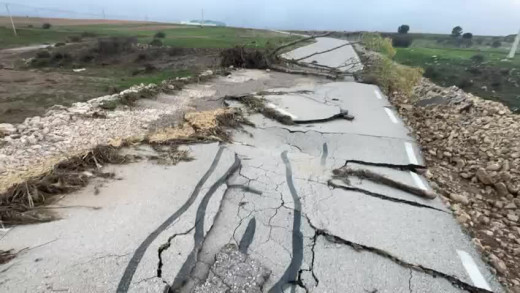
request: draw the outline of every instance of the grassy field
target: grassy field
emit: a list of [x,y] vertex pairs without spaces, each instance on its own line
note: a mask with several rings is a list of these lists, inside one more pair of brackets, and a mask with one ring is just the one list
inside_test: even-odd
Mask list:
[[[19,36],[14,36],[8,19],[0,17],[0,49],[46,44],[68,43],[37,50],[0,50],[0,122],[21,122],[27,117],[43,114],[48,107],[57,104],[68,105],[125,89],[133,85],[143,83],[159,83],[164,80],[196,74],[209,68],[220,67],[219,56],[221,49],[236,46],[263,48],[293,41],[296,37],[269,31],[227,27],[202,27],[163,23],[103,20],[15,18]],[[164,46],[134,46],[134,41],[144,44],[150,43],[158,32],[165,34],[160,40]],[[41,27],[46,21],[52,25],[48,30]],[[101,39],[104,37],[124,37],[122,38]],[[85,68],[80,72],[74,72],[78,68]]]
[[18,37],[15,37],[9,25],[0,21],[0,48],[5,48],[46,43],[66,42],[71,36],[79,36],[89,33],[98,36],[121,36],[136,37],[139,43],[148,43],[153,40],[154,35],[159,31],[165,33],[165,38],[161,39],[164,45],[186,48],[227,48],[239,45],[244,45],[248,47],[266,47],[268,42],[274,46],[284,42],[291,41],[292,37],[269,31],[227,27],[208,27],[186,26],[174,24],[152,23],[137,23],[81,24],[68,23],[62,26],[59,21],[51,22],[51,29],[44,29],[33,21],[29,23],[23,23],[24,19],[14,21],[19,23],[18,28]]
[[[397,48],[397,53],[394,60],[405,65],[422,67],[425,71],[425,76],[440,85],[445,86],[455,85],[467,91],[484,98],[501,101],[515,111],[519,111],[520,107],[520,55],[511,60],[505,60],[511,44],[503,37],[492,37],[488,36],[474,37],[476,40],[481,39],[478,43],[474,40],[470,46],[457,46],[452,42],[439,41],[451,38],[446,35],[413,35],[414,39],[410,47],[406,48]],[[500,47],[492,47],[492,41],[498,39],[502,40]]]

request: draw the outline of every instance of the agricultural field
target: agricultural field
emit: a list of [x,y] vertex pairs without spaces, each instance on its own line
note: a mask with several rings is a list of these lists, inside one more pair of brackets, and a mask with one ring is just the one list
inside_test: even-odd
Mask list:
[[[293,41],[296,37],[268,31],[227,27],[201,27],[162,23],[124,21],[16,18],[18,36],[14,36],[7,18],[0,16],[0,123],[7,122],[13,123],[21,122],[27,117],[43,114],[46,109],[56,104],[68,106],[73,103],[116,92],[140,83],[158,83],[166,79],[188,76],[205,69],[219,67],[219,52],[224,48],[239,46],[257,48],[276,47],[283,43]],[[47,28],[41,27],[47,22],[51,26]]]
[[[157,32],[162,32],[166,35],[161,40],[164,45],[185,48],[227,48],[238,45],[252,47],[264,47],[270,44],[274,45],[287,40],[288,36],[270,31],[228,27],[202,27],[163,23],[124,21],[111,21],[99,20],[99,24],[94,20],[43,19],[18,18],[14,20],[17,25],[18,37],[14,36],[7,18],[0,16],[0,48],[5,48],[47,43],[55,43],[62,42],[87,35],[103,37],[113,36],[122,37],[136,37],[137,42],[146,44],[151,42]],[[48,23],[52,26],[46,30],[42,28],[43,23]]]
[[406,65],[422,67],[425,71],[424,75],[442,86],[450,86],[455,85],[467,91],[484,98],[501,101],[515,111],[520,111],[520,54],[510,61],[506,57],[513,40],[512,36],[504,37],[475,36],[470,44],[458,44],[448,35],[409,34],[414,40],[408,48],[397,48],[397,53],[393,60]]

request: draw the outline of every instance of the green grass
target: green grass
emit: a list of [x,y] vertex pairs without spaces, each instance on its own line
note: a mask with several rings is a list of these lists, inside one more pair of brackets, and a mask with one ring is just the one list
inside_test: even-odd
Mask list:
[[[268,46],[268,42],[275,46],[284,42],[290,42],[298,37],[288,36],[268,31],[226,27],[204,27],[171,25],[171,28],[165,28],[159,29],[167,35],[162,41],[164,45],[176,47],[193,48],[227,48],[239,45],[244,45],[248,47],[255,47],[264,48]],[[142,43],[148,43],[152,40],[155,33],[159,31],[154,29],[146,30],[147,25],[137,24],[113,25],[102,24],[96,25],[54,26],[49,29],[33,28],[18,28],[19,36],[15,37],[10,29],[6,27],[0,27],[0,48],[3,48],[48,43],[63,42],[70,36],[75,35],[79,35],[83,32],[87,32],[94,33],[100,36],[120,36],[137,37],[138,41]]]
[[0,48],[5,48],[40,44],[61,42],[65,41],[70,34],[71,33],[53,30],[35,29],[19,28],[17,31],[18,35],[19,36],[15,37],[12,30],[6,27],[0,27]]
[[[507,61],[503,61],[506,57],[506,53],[499,50],[483,50],[452,48],[397,48],[397,53],[394,60],[402,64],[421,67],[426,70],[425,75],[438,84],[445,86],[457,85],[467,91],[488,99],[498,100],[504,103],[514,110],[520,109],[520,73],[518,69],[520,67],[520,57],[518,54],[513,60]],[[484,57],[484,61],[480,63],[474,61],[470,58],[478,54]]]

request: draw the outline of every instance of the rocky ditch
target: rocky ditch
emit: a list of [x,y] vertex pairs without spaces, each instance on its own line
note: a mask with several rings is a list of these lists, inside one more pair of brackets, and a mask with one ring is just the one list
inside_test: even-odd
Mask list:
[[520,115],[513,114],[505,105],[497,102],[485,100],[463,91],[456,87],[444,88],[436,85],[424,78],[415,88],[411,98],[394,92],[390,98],[407,124],[412,128],[421,146],[429,169],[426,175],[434,188],[453,211],[459,222],[467,229],[477,247],[481,250],[485,258],[499,276],[499,280],[512,292],[520,292],[520,127]]

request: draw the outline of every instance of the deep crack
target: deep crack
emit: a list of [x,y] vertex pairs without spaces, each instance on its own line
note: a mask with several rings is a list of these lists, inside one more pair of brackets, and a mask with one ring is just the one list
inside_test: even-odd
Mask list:
[[414,201],[410,201],[389,196],[383,194],[377,193],[360,188],[356,187],[341,185],[335,183],[331,180],[329,180],[328,185],[334,188],[338,188],[346,190],[351,191],[359,192],[373,197],[388,201],[405,204],[412,206],[430,209],[445,213],[450,214],[449,212],[427,205],[419,203]]
[[381,249],[360,244],[347,240],[321,229],[315,227],[311,225],[319,236],[323,236],[326,240],[332,243],[347,245],[357,251],[367,251],[388,259],[401,266],[409,269],[415,271],[427,274],[434,277],[440,277],[450,282],[454,286],[472,293],[493,293],[485,289],[479,288],[462,281],[456,277],[439,271],[416,264],[409,263],[394,256],[388,252]]
[[162,268],[164,264],[163,261],[162,257],[162,253],[170,247],[171,245],[172,240],[176,238],[178,236],[183,236],[188,234],[192,231],[194,230],[196,225],[195,225],[188,230],[184,232],[178,233],[176,233],[168,238],[167,242],[161,245],[158,250],[158,256],[159,260],[157,270],[157,276],[158,278],[162,278]]

